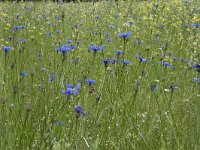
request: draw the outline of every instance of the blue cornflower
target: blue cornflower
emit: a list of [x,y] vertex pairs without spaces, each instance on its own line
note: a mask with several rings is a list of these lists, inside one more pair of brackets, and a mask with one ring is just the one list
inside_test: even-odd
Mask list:
[[122,50],[114,50],[114,52],[115,54],[120,55],[124,53]]
[[132,33],[130,32],[126,32],[122,33],[118,33],[118,35],[119,37],[126,38],[132,35]]
[[150,87],[151,92],[155,92],[156,91],[158,86],[156,85],[158,84],[151,84]]
[[200,27],[200,24],[196,23],[198,24],[192,24],[192,26],[197,28]]
[[143,57],[138,54],[136,54],[136,56],[140,61],[141,62],[147,62],[147,60]]
[[27,76],[28,74],[25,72],[21,72],[20,76],[21,75],[23,77]]
[[61,33],[61,30],[56,30],[56,33],[59,33],[57,34]]
[[107,68],[109,64],[113,64],[117,62],[118,62],[118,60],[114,58],[108,59],[101,58],[101,59],[105,66],[105,70]]
[[107,59],[101,58],[102,62],[106,65],[107,65],[111,63],[112,63],[110,59]]
[[72,84],[66,84],[66,87],[69,88],[74,88],[74,85]]
[[26,27],[24,26],[20,25],[22,26],[14,26],[14,28],[15,30],[20,29],[24,29]]
[[6,53],[10,51],[11,49],[11,47],[7,46],[3,46],[2,48]]
[[74,108],[74,110],[75,110],[77,114],[82,114],[83,116],[87,116],[85,115],[87,114],[80,105],[76,105]]
[[73,94],[78,94],[79,91],[81,87],[81,83],[78,83],[73,92]]
[[200,74],[200,64],[196,64],[195,69],[196,67],[197,72],[199,72]]
[[164,61],[162,63],[163,66],[170,66],[172,65],[168,62]]
[[123,59],[125,60],[122,60],[123,65],[127,65],[132,64],[130,61]]
[[78,83],[75,88],[73,84],[66,84],[66,90],[62,90],[62,94],[65,95],[73,95],[74,93],[74,95],[78,94],[79,91],[81,87],[81,85],[82,84]]
[[109,59],[111,60],[112,64],[117,63],[119,61],[117,59],[113,58]]
[[196,83],[200,82],[199,78],[195,77],[194,77],[193,81]]
[[91,84],[95,83],[97,81],[95,80],[89,79],[85,79],[85,82]]
[[171,66],[171,64],[170,63],[166,61],[161,61],[163,62],[158,62],[158,63],[163,65],[165,67]]
[[102,46],[93,45],[93,44],[89,46],[89,49],[96,52],[97,51],[103,50],[105,47],[105,45],[100,45]]
[[60,47],[56,48],[57,53],[58,52],[62,52],[63,53],[68,52],[76,48],[77,47],[70,44],[65,44],[67,45],[61,45]]
[[72,95],[73,93],[73,89],[71,88],[67,88],[66,90],[62,90],[62,94],[65,95]]
[[129,25],[133,25],[135,23],[133,21],[129,21],[128,23]]

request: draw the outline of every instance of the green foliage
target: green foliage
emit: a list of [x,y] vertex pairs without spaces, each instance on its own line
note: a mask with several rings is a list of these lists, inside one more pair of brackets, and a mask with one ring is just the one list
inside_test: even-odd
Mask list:
[[[73,3],[33,2],[25,2],[13,3],[8,1],[0,4],[0,44],[1,48],[0,57],[0,149],[52,149],[56,150],[69,149],[126,149],[199,149],[200,131],[200,81],[193,81],[195,77],[200,79],[196,64],[200,64],[199,41],[199,9],[197,1],[186,2],[181,0],[169,1],[130,1],[104,1],[93,3]],[[76,88],[66,88],[66,83],[76,85],[80,82],[81,86],[78,94],[67,95],[66,93]],[[58,48],[67,43],[77,47],[67,52],[60,52]],[[92,51],[89,47],[93,45],[100,46],[105,45],[104,50]],[[86,83],[84,79],[92,79],[97,81],[93,84]],[[123,50],[123,55],[117,55],[113,50]],[[84,110],[78,111],[73,108],[79,104]],[[6,51],[4,46],[12,48]],[[118,59],[115,63],[112,58]],[[126,33],[131,31],[131,35]],[[125,35],[129,37],[119,37]]]

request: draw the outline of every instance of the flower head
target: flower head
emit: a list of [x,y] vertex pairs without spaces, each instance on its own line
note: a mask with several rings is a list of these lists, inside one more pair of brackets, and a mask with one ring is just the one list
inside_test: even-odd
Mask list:
[[70,51],[76,48],[77,47],[70,44],[65,44],[67,45],[61,45],[60,47],[56,48],[56,51],[59,52],[65,53]]
[[147,60],[143,57],[138,54],[136,54],[136,56],[140,61],[141,62],[147,62]]
[[111,60],[112,64],[117,63],[119,61],[117,59],[113,58],[109,59]]
[[192,24],[192,26],[197,28],[200,27],[200,23],[198,24],[197,22],[196,24]]
[[123,59],[125,60],[122,60],[123,65],[127,65],[132,64],[130,61]]
[[124,53],[122,50],[114,50],[114,52],[115,54],[120,55]]
[[56,33],[59,33],[57,34],[61,33],[61,30],[56,30]]
[[20,29],[24,29],[26,27],[21,25],[22,26],[16,26],[18,25],[14,26],[14,28],[15,30]]
[[73,84],[66,84],[66,89],[64,90],[62,90],[62,94],[65,95],[74,95],[78,94],[79,91],[81,87],[81,85],[82,84],[78,83],[75,88]]
[[172,65],[170,63],[166,61],[161,61],[163,62],[158,62],[158,63],[163,65],[165,67],[170,67]]
[[118,33],[118,35],[119,37],[126,38],[132,35],[132,33],[130,32],[126,32],[122,33]]
[[100,45],[102,46],[93,45],[93,44],[89,46],[89,49],[96,52],[97,51],[103,50],[105,47],[105,45]]
[[92,84],[96,82],[96,80],[86,79],[85,82],[86,83]]
[[28,74],[25,72],[21,72],[20,76],[21,75],[23,77],[27,76]]
[[196,64],[195,69],[196,67],[197,72],[199,72],[200,74],[200,64]]
[[109,65],[111,63],[112,63],[110,59],[106,59],[102,58],[101,59],[105,66],[106,64],[106,66]]
[[194,77],[193,81],[196,83],[200,82],[199,78],[195,77]]
[[81,115],[86,116],[87,113],[86,113],[80,105],[76,105],[74,108],[74,109],[78,115],[83,114]]
[[7,46],[3,46],[2,48],[6,53],[10,51],[11,49],[11,47]]
[[81,87],[81,83],[78,83],[73,92],[73,94],[78,94],[79,91]]

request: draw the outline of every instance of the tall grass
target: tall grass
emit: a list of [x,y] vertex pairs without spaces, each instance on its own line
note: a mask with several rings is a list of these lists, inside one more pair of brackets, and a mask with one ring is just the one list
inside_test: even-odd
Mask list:
[[[1,3],[0,8],[0,43],[1,47],[0,58],[0,99],[0,149],[106,149],[199,149],[200,131],[200,72],[199,65],[200,61],[199,41],[200,5],[198,1],[177,1],[120,1],[116,3],[103,1],[95,3],[69,3],[65,4],[28,2],[24,3]],[[61,46],[66,44],[74,46],[72,50],[64,52]],[[82,85],[77,95],[69,92],[75,92],[78,83]],[[86,83],[85,79],[93,79],[95,83]],[[73,84],[74,88],[67,88],[65,84]],[[121,50],[123,54],[118,54],[115,50]],[[80,105],[83,110],[74,109]],[[94,46],[99,47],[102,50],[95,50]],[[11,49],[6,51],[6,45]],[[132,34],[124,37],[128,33]]]

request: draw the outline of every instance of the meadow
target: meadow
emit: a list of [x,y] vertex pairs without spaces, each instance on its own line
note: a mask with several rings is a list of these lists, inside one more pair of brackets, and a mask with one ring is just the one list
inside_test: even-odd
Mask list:
[[135,1],[128,0],[115,2],[105,1],[93,3],[78,3],[28,2],[13,3],[9,2],[0,3],[0,116],[0,150],[29,150],[33,149],[38,150],[48,149],[57,150],[69,149],[90,150],[156,150],[161,149],[196,150],[200,149],[200,41],[199,37],[200,19],[200,3],[194,0]]

